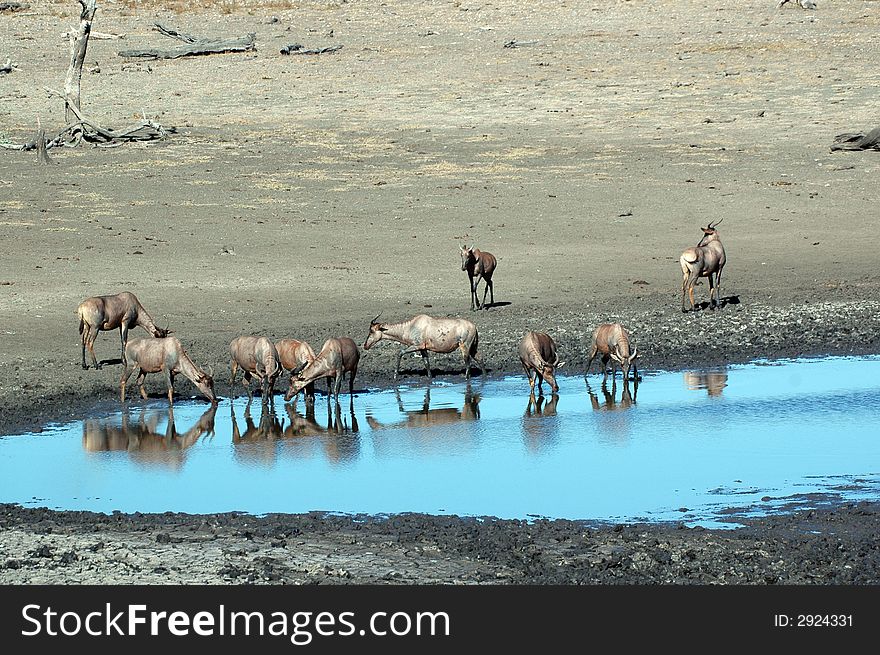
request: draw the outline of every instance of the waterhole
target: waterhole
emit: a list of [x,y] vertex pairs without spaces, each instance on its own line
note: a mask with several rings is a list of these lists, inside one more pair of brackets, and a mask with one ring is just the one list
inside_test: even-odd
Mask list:
[[603,381],[601,375],[559,377],[560,393],[530,399],[528,382],[521,376],[463,382],[455,379],[413,380],[397,388],[361,390],[337,407],[321,395],[310,410],[301,399],[296,410],[277,398],[273,409],[262,408],[258,398],[248,409],[245,398],[225,399],[214,409],[199,400],[177,400],[171,416],[163,400],[132,401],[121,412],[88,416],[68,424],[46,426],[41,433],[0,436],[0,501],[70,510],[210,513],[232,511],[254,513],[323,511],[356,514],[415,512],[532,519],[540,517],[616,521],[680,521],[690,525],[730,525],[733,518],[825,503],[880,497],[880,357],[765,362],[708,370],[644,373],[641,382]]

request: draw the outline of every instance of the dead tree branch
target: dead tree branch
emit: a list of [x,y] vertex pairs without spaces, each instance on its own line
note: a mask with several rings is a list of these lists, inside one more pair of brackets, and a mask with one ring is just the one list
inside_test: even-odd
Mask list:
[[303,45],[299,44],[291,44],[280,49],[280,53],[286,55],[314,55],[332,53],[342,49],[344,45],[335,45],[326,47],[309,49],[305,49]]
[[844,150],[850,151],[867,150],[880,150],[880,127],[876,127],[866,134],[862,132],[854,133],[846,133],[835,136],[834,142],[831,146],[831,151]]
[[65,117],[68,124],[72,122],[72,108],[80,109],[82,69],[86,54],[92,24],[97,9],[95,0],[78,0],[81,6],[80,25],[74,36],[70,38],[71,50],[71,57],[64,88],[64,97],[66,105]]
[[222,39],[199,38],[156,23],[154,28],[165,36],[184,42],[186,45],[165,49],[159,49],[153,48],[124,50],[118,52],[119,56],[127,58],[164,59],[174,59],[186,56],[217,54],[232,52],[242,52],[256,50],[255,40],[257,36],[253,33],[241,37]]

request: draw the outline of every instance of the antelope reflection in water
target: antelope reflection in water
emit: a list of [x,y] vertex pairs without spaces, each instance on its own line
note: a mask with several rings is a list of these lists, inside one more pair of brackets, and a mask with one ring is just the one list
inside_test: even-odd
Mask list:
[[308,458],[314,456],[316,443],[329,462],[342,462],[354,459],[360,451],[356,434],[359,428],[354,411],[344,418],[339,403],[328,403],[326,428],[317,422],[314,405],[307,406],[305,416],[299,414],[291,404],[284,406],[290,422],[285,426],[285,419],[280,419],[271,408],[263,410],[257,423],[253,419],[248,406],[244,411],[245,431],[241,432],[235,414],[234,405],[231,409],[232,439],[235,446],[235,456],[251,463],[271,464],[277,460],[279,453]]
[[603,381],[600,389],[604,402],[600,403],[599,396],[593,391],[587,381],[586,386],[593,411],[600,413],[602,430],[603,434],[628,436],[630,428],[630,422],[627,411],[636,405],[638,386],[638,380],[634,381],[631,393],[629,381],[624,381],[619,402],[617,398],[617,385],[616,380],[612,380],[610,392],[606,381]]
[[695,390],[701,390],[705,389],[710,397],[717,397],[721,395],[723,390],[727,385],[728,377],[728,372],[722,368],[721,370],[705,371],[684,372],[684,380],[688,389]]
[[538,452],[542,450],[554,440],[557,431],[548,425],[546,421],[539,420],[543,417],[555,417],[557,413],[557,406],[560,396],[554,392],[548,401],[544,395],[537,396],[532,392],[529,396],[528,404],[523,417],[522,424],[523,434],[526,446],[530,452]]
[[[369,426],[374,432],[373,439],[378,451],[394,455],[399,448],[409,453],[432,454],[456,450],[455,446],[472,446],[474,431],[467,427],[470,422],[479,420],[481,395],[473,391],[469,383],[464,394],[464,401],[461,409],[447,406],[431,408],[431,388],[427,386],[421,409],[407,410],[404,405],[399,390],[395,390],[399,411],[405,418],[400,421],[392,423],[382,423],[368,413],[366,419]],[[441,433],[433,429],[423,430],[418,428],[432,428],[445,425],[450,427]],[[384,435],[390,430],[395,430],[393,437]]]
[[[178,432],[175,422],[173,409],[150,411],[142,409],[136,423],[132,422],[128,413],[123,414],[121,425],[117,425],[113,422],[91,419],[83,422],[83,447],[88,452],[127,451],[134,460],[145,463],[157,463],[166,464],[174,468],[179,468],[185,460],[187,450],[205,435],[213,436],[217,405],[212,405],[191,428],[183,432]],[[158,432],[158,424],[167,416],[167,424],[164,434]]]

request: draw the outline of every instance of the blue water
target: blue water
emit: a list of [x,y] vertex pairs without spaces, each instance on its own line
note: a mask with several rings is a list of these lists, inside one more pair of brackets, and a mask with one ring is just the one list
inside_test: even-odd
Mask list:
[[745,365],[707,371],[646,374],[639,385],[603,384],[601,375],[561,377],[558,397],[531,403],[526,380],[519,376],[466,384],[455,379],[356,393],[351,414],[347,395],[338,414],[319,396],[313,416],[306,416],[302,400],[295,414],[278,399],[274,414],[263,415],[258,399],[245,417],[245,399],[223,400],[213,417],[206,402],[178,401],[171,432],[165,403],[132,401],[127,412],[48,427],[42,433],[0,437],[0,501],[65,509],[200,513],[234,511],[253,513],[322,511],[379,514],[414,512],[519,518],[543,517],[621,521],[682,521],[688,524],[717,525],[733,507],[735,516],[759,514],[783,505],[795,494],[806,507],[829,499],[880,499],[880,358],[831,358]]

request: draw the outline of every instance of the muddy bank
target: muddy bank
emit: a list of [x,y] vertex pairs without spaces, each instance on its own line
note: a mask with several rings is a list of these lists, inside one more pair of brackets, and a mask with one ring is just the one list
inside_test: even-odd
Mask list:
[[99,514],[24,508],[0,504],[0,584],[172,584],[179,583],[226,584],[415,584],[876,584],[880,583],[880,503],[859,503],[750,520],[738,530],[711,530],[673,525],[607,525],[558,520],[529,523],[509,520],[448,517],[411,514],[388,517],[351,517],[316,514],[256,517],[238,514],[192,515]]
[[[480,328],[480,348],[492,376],[522,373],[516,347],[524,330],[538,326],[549,331],[558,341],[568,375],[585,371],[590,334],[598,322],[617,320],[628,326],[639,348],[642,371],[688,369],[747,362],[756,359],[777,359],[809,356],[874,354],[880,351],[880,302],[873,300],[828,301],[778,305],[740,301],[717,311],[706,310],[684,315],[666,302],[631,300],[601,302],[601,309],[577,309],[566,303],[548,307],[512,305],[475,313],[457,313],[473,319]],[[49,422],[72,420],[118,408],[118,382],[122,367],[118,360],[116,333],[101,333],[96,351],[112,361],[99,370],[81,370],[77,349],[45,344],[54,357],[46,361],[20,358],[0,363],[0,405],[4,433],[37,429]],[[310,339],[317,350],[325,334],[348,334],[362,344],[371,315],[323,326],[297,324],[283,325],[291,319],[282,313],[272,325],[255,331],[277,338],[290,334]],[[244,394],[240,385],[233,389],[228,383],[228,342],[236,333],[211,330],[208,337],[198,341],[191,351],[201,364],[214,367],[219,395]],[[355,387],[360,393],[392,384],[396,344],[381,344],[363,353]],[[459,380],[464,370],[458,354],[431,358],[438,376]],[[403,382],[425,379],[422,361],[414,358],[403,362]],[[160,375],[148,377],[147,387],[154,396],[162,397],[165,387]],[[182,398],[196,394],[193,385],[180,378],[176,386]],[[193,334],[198,328],[184,324],[182,330]],[[400,316],[400,311],[389,308],[388,314]],[[278,386],[286,389],[287,375]]]

